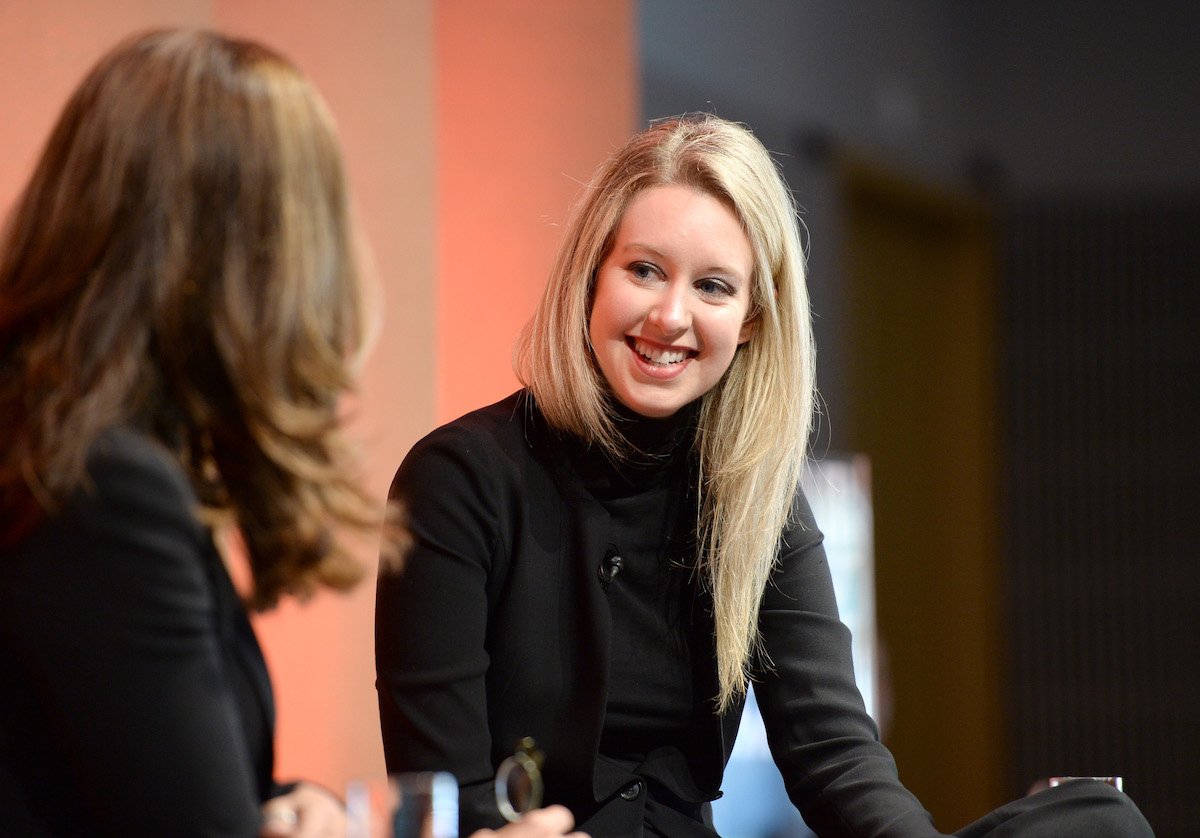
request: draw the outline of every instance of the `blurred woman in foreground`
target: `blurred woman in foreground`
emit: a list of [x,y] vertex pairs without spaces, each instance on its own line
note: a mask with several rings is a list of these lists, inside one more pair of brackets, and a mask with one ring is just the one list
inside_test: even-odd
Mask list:
[[[70,99],[5,230],[0,251],[0,411],[6,426],[0,454],[0,802],[4,831],[14,834],[337,835],[345,831],[345,815],[337,796],[311,783],[280,784],[273,778],[273,704],[269,678],[241,598],[231,583],[221,549],[234,537],[246,547],[252,585],[244,603],[257,611],[326,588],[343,591],[359,581],[363,569],[334,537],[339,528],[369,529],[378,516],[352,472],[337,407],[362,346],[363,316],[340,154],[330,114],[312,87],[289,61],[262,45],[198,31],[161,31],[127,40],[99,62]],[[518,827],[532,834],[562,834],[570,816],[556,809]]]

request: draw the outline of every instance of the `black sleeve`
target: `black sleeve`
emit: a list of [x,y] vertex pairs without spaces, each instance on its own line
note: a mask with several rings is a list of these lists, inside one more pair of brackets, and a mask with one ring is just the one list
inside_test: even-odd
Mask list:
[[850,632],[839,618],[822,536],[802,495],[797,498],[795,521],[782,538],[779,564],[768,585],[760,611],[760,624],[765,650],[771,663],[755,685],[755,694],[766,725],[774,759],[781,770],[789,795],[811,828],[819,834],[866,836],[937,836],[930,815],[900,783],[891,753],[879,742],[877,728],[865,709],[853,675]]
[[109,435],[98,444],[89,460],[89,485],[35,533],[20,555],[20,583],[6,586],[9,612],[5,620],[19,639],[19,652],[51,739],[43,745],[60,767],[67,793],[80,797],[97,834],[257,835],[260,816],[253,770],[214,634],[212,593],[201,561],[209,538],[195,517],[195,499],[181,471],[165,452],[140,437]]
[[499,551],[505,550],[496,498],[501,495],[497,473],[503,460],[493,439],[449,425],[433,433],[411,450],[395,476],[389,499],[399,504],[412,540],[398,569],[382,560],[376,602],[376,657],[381,727],[388,772],[451,771],[460,783],[460,818],[464,835],[479,827],[494,827],[504,824],[494,803],[492,749],[488,718],[486,678],[490,661],[486,646],[488,615],[488,576]]

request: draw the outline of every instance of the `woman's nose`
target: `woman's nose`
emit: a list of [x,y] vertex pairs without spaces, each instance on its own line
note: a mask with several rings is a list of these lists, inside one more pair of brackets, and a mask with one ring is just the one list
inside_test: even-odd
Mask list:
[[649,321],[664,333],[668,334],[677,333],[687,329],[690,316],[687,306],[686,295],[679,289],[672,286],[668,286],[663,289],[656,299],[648,317]]

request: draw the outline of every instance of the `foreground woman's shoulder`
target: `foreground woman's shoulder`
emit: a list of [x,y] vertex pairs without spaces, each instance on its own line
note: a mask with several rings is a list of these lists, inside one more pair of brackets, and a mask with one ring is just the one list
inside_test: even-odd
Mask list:
[[191,517],[196,511],[198,500],[178,458],[159,440],[135,427],[121,425],[106,430],[90,445],[86,467],[87,478],[75,499],[87,505],[151,507],[162,509],[171,508],[184,509]]

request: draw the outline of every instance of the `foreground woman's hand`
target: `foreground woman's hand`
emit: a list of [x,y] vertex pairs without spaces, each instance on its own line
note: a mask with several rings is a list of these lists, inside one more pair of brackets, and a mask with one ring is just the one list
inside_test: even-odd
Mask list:
[[268,800],[262,805],[263,823],[259,838],[342,838],[346,835],[347,824],[344,806],[332,792],[313,783],[301,782],[291,792]]
[[[574,824],[574,818],[568,809],[559,805],[553,805],[548,807],[531,811],[525,814],[520,821],[497,830],[482,830],[473,834],[470,838],[558,838],[568,833]],[[587,838],[586,834],[581,832],[570,832],[567,838]]]

